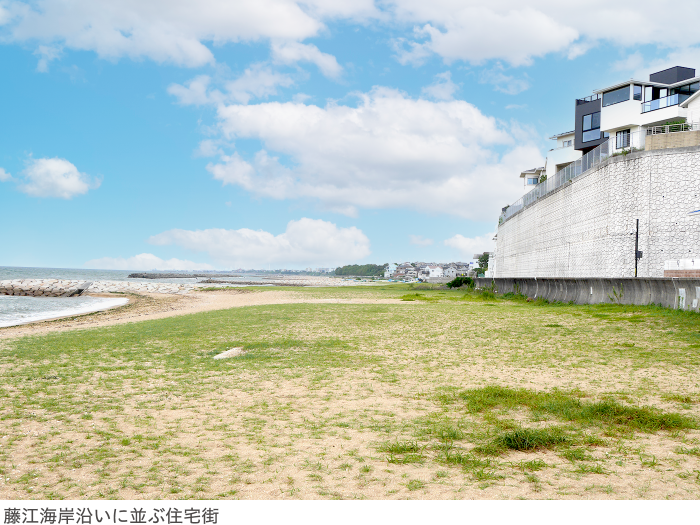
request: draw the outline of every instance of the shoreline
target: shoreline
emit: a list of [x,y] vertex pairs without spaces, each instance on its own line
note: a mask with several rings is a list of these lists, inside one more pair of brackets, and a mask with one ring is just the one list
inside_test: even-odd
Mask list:
[[[86,294],[81,297],[92,297],[116,300],[126,300],[118,304],[112,304],[108,306],[101,306],[96,308],[82,309],[76,312],[59,315],[55,315],[56,312],[47,312],[46,315],[51,315],[52,317],[35,318],[30,320],[22,321],[6,326],[0,326],[1,329],[13,328],[37,323],[41,323],[81,316],[93,314],[99,312],[120,308],[128,305],[131,300],[127,297],[115,297],[114,295],[100,294]],[[55,299],[50,297],[37,297],[37,299]],[[99,306],[98,302],[95,306]],[[15,296],[7,296],[10,297],[17,297]]]
[[230,288],[214,291],[196,291],[185,294],[158,294],[154,293],[138,294],[111,294],[106,297],[121,297],[128,298],[129,302],[123,305],[87,313],[37,321],[24,324],[0,328],[0,340],[33,335],[39,335],[55,332],[102,327],[192,314],[241,307],[280,304],[297,304],[301,303],[318,304],[401,304],[409,306],[414,303],[393,299],[313,299],[292,290],[265,290],[246,288]]

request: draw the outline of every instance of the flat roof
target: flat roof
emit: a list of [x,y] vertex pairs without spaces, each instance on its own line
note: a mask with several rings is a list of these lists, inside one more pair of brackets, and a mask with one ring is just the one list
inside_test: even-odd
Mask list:
[[575,131],[569,131],[568,132],[560,133],[552,136],[548,139],[555,140],[560,137],[564,136],[571,135],[575,134]]
[[664,88],[672,88],[695,82],[700,80],[700,75],[695,77],[691,78],[671,84],[665,84],[648,81],[643,81],[632,79],[601,89],[593,90],[593,94],[599,94],[620,88],[632,84],[637,84],[645,86],[659,87]]

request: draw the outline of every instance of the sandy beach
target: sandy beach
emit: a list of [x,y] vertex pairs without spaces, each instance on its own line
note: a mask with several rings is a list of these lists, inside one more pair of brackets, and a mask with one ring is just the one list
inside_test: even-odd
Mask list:
[[139,294],[89,294],[96,297],[125,297],[130,300],[127,304],[111,309],[56,319],[46,320],[0,329],[0,339],[10,338],[61,331],[89,328],[164,318],[195,313],[239,307],[272,304],[313,303],[378,304],[402,303],[397,299],[314,299],[294,291],[239,288],[214,291],[194,291],[185,295],[151,293]]

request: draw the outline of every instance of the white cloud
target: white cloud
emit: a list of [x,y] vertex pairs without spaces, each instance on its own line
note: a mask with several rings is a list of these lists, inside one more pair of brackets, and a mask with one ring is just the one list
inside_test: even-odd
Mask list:
[[48,72],[48,63],[60,57],[62,49],[50,46],[40,45],[33,54],[40,57],[39,61],[38,61],[36,70],[39,72]]
[[177,98],[179,103],[183,105],[194,105],[198,106],[207,104],[212,102],[211,96],[208,92],[208,87],[210,83],[211,79],[208,75],[200,75],[187,82],[185,86],[178,84],[172,84],[167,88],[167,92]]
[[10,173],[6,172],[3,168],[0,168],[0,182],[5,182],[13,180],[13,179]]
[[422,93],[435,100],[452,100],[455,93],[460,87],[451,80],[451,71],[446,71],[446,72],[436,75],[436,81],[432,84],[423,88]]
[[[414,100],[395,90],[376,88],[367,94],[358,94],[359,104],[355,107],[330,103],[325,107],[301,104],[272,102],[253,105],[232,105],[218,107],[219,129],[226,140],[259,139],[265,147],[251,159],[244,159],[237,153],[221,157],[220,161],[206,166],[218,181],[242,187],[258,196],[277,199],[308,198],[317,200],[326,208],[353,216],[358,208],[410,208],[433,213],[448,213],[469,218],[495,217],[498,209],[521,196],[522,190],[517,177],[523,166],[542,165],[543,159],[535,142],[539,137],[513,123],[507,125],[483,114],[475,106],[463,101],[433,102],[422,99]],[[279,162],[279,155],[290,159],[288,165]],[[500,155],[498,149],[507,149],[507,153]]]
[[[457,60],[478,64],[491,60],[502,60],[511,65],[528,65],[536,58],[555,52],[574,59],[602,41],[611,42],[621,48],[631,48],[649,44],[680,50],[700,44],[697,22],[700,17],[700,2],[685,2],[680,9],[674,2],[659,0],[639,0],[633,3],[588,0],[583,10],[578,3],[547,0],[502,0],[486,3],[480,0],[334,0],[258,0],[254,2],[211,0],[151,0],[144,2],[129,0],[4,0],[0,12],[0,24],[5,28],[3,41],[35,44],[53,49],[90,50],[107,59],[143,58],[195,68],[215,61],[210,46],[231,43],[266,41],[272,44],[275,58],[285,63],[308,61],[315,63],[327,76],[336,77],[342,70],[334,57],[302,42],[327,30],[326,22],[339,21],[361,24],[371,22],[381,27],[397,28],[416,27],[411,38],[400,37],[394,40],[401,63],[419,63],[432,55],[440,56],[447,63]],[[48,64],[49,57],[40,59],[39,70]]]
[[515,78],[514,76],[505,74],[505,70],[501,63],[496,63],[492,68],[482,71],[479,82],[492,84],[496,90],[506,94],[513,95],[517,94],[529,88],[529,84],[528,80]]
[[[562,53],[572,59],[586,52],[601,41],[611,42],[620,47],[634,47],[646,44],[653,44],[672,49],[683,49],[700,43],[700,34],[697,30],[697,22],[700,17],[700,2],[685,3],[681,17],[671,1],[639,0],[633,4],[612,3],[607,0],[589,0],[583,10],[577,2],[553,2],[549,0],[502,0],[486,3],[479,0],[387,0],[381,4],[392,14],[393,21],[416,25],[413,39],[400,41],[399,59],[402,63],[419,62],[434,54],[442,57],[447,64],[458,59],[478,65],[489,60],[502,60],[514,66],[530,64],[534,58],[551,53]],[[669,35],[668,27],[675,28]]]
[[55,158],[44,158],[40,159],[32,159],[23,173],[23,178],[17,181],[19,190],[29,195],[37,197],[50,197],[66,199],[70,199],[75,196],[87,193],[90,189],[94,189],[100,186],[101,181],[84,173],[79,172],[75,165],[65,159]]
[[272,53],[273,59],[276,63],[285,64],[293,64],[299,62],[310,62],[316,65],[326,77],[337,78],[341,74],[343,70],[334,56],[320,51],[315,45],[296,42],[272,43]]
[[290,76],[275,71],[263,64],[254,64],[245,70],[242,75],[234,80],[223,82],[223,90],[209,88],[212,81],[211,77],[207,75],[200,75],[187,82],[184,86],[179,84],[171,84],[167,89],[168,93],[176,97],[181,105],[194,105],[198,106],[208,104],[214,105],[233,102],[246,104],[253,98],[264,98],[276,95],[278,87],[290,87],[294,82]]
[[257,64],[245,70],[242,76],[233,81],[226,83],[226,88],[229,95],[228,98],[233,101],[243,103],[247,103],[252,98],[263,98],[276,95],[278,86],[283,87],[290,87],[294,82],[290,76],[272,70],[272,69],[261,64]]
[[211,265],[204,263],[197,263],[192,261],[173,258],[168,260],[164,260],[152,254],[147,253],[143,253],[129,258],[112,258],[108,257],[87,261],[84,265],[85,268],[96,269],[125,270],[208,270],[215,269]]
[[644,59],[641,53],[637,52],[631,54],[624,59],[614,63],[613,68],[618,71],[628,71],[633,78],[641,80],[648,79],[649,74],[675,66],[682,66],[694,68],[700,63],[700,46],[693,46],[669,51],[666,57],[648,61]]
[[325,266],[330,266],[357,261],[370,254],[370,242],[363,232],[355,227],[339,228],[335,224],[321,220],[303,218],[298,221],[290,220],[284,233],[277,235],[260,230],[240,229],[236,230],[210,229],[194,231],[175,229],[153,236],[148,241],[155,245],[176,245],[190,250],[208,253],[211,258],[222,266],[251,267],[269,264],[298,265],[311,264]]
[[509,104],[505,106],[505,109],[510,110],[519,109],[523,109],[527,108],[527,104]]
[[433,244],[434,243],[433,239],[427,238],[425,238],[419,235],[409,235],[409,238],[410,244],[421,246],[429,246]]
[[495,232],[482,236],[478,236],[471,238],[458,234],[444,241],[445,245],[453,248],[459,252],[460,256],[470,261],[476,253],[482,253],[486,251],[491,252],[495,250],[495,242],[493,239]]
[[[197,67],[214,62],[214,57],[208,45],[268,40],[291,45],[318,34],[325,29],[325,20],[345,19],[361,22],[381,16],[370,0],[355,1],[299,0],[258,0],[254,2],[211,0],[150,0],[142,3],[129,0],[38,0],[28,3],[18,0],[4,0],[4,8],[0,8],[0,21],[7,24],[7,40],[24,43],[28,42],[60,48],[94,51],[102,58],[117,59],[124,57],[135,59],[147,58],[159,62],[165,62],[187,67]],[[310,46],[302,60],[311,60],[330,76],[338,66],[334,58]]]

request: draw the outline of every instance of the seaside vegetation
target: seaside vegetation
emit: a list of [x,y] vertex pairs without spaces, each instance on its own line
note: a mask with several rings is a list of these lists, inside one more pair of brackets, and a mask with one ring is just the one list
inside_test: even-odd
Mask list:
[[[588,306],[532,301],[518,294],[503,296],[465,286],[450,289],[428,284],[327,288],[261,288],[249,293],[288,292],[317,303],[275,304],[221,310],[150,321],[0,340],[0,495],[5,499],[107,498],[111,499],[324,498],[696,498],[700,492],[700,384],[700,315],[661,308],[612,304]],[[236,357],[214,360],[214,356],[239,347]]]
[[387,265],[364,264],[366,265],[348,265],[336,268],[335,275],[342,276],[352,276],[383,277]]

